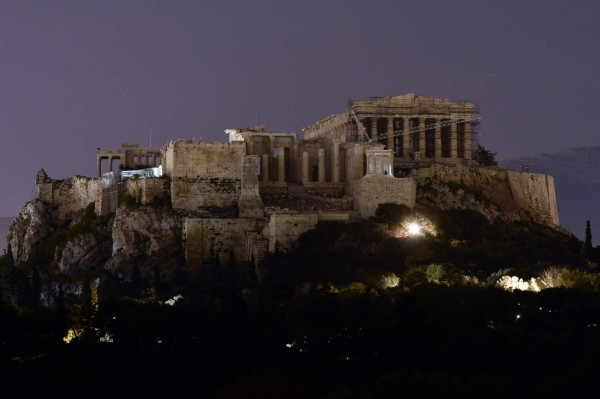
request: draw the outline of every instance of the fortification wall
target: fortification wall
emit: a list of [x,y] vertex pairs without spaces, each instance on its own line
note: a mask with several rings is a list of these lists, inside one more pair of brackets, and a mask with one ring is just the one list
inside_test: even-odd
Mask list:
[[165,198],[169,195],[169,182],[167,179],[153,178],[142,178],[140,179],[130,179],[125,181],[125,193],[135,198],[136,202],[145,206],[155,200],[161,200]]
[[195,211],[200,208],[215,207],[224,207],[234,205],[237,203],[240,194],[241,184],[241,180],[237,179],[215,178],[198,178],[194,179],[184,178],[174,178],[171,182],[171,199],[173,208]]
[[100,179],[95,179],[79,176],[75,176],[70,178],[62,180],[53,180],[49,179],[44,182],[38,182],[38,199],[47,204],[55,207],[56,211],[53,213],[59,222],[66,222],[74,218],[77,213],[85,208],[91,203],[100,203],[102,192],[102,183]]
[[286,213],[275,213],[271,215],[269,224],[267,228],[267,234],[269,242],[269,252],[275,252],[277,242],[280,252],[287,252],[294,248],[297,243],[299,237],[302,233],[315,228],[318,222],[318,214],[314,213],[308,214]]
[[531,219],[539,223],[550,225],[559,225],[557,204],[553,177],[548,175],[491,168],[471,168],[462,166],[432,165],[431,167],[420,171],[421,177],[435,178],[441,181],[458,183],[478,191],[491,202],[497,205],[509,218],[520,219]]
[[225,267],[229,260],[230,251],[233,251],[235,261],[245,261],[249,251],[246,247],[247,241],[247,235],[256,231],[256,224],[254,220],[250,219],[212,219],[186,218],[184,225],[185,253],[187,270],[190,275],[197,275],[206,265],[211,259],[211,251],[213,256],[219,256],[220,264]]
[[412,178],[394,178],[389,176],[379,175],[368,175],[360,179],[353,181],[349,189],[354,199],[354,209],[358,210],[362,218],[367,218],[374,215],[377,208],[380,204],[391,203],[408,206],[413,209],[416,199],[416,180]]
[[259,184],[258,180],[259,164],[260,157],[251,155],[252,156],[244,156],[242,160],[242,165],[243,175],[241,185],[241,194],[238,201],[239,217],[244,218],[263,218],[264,214],[264,205],[259,193]]
[[245,154],[245,142],[233,142],[229,143],[215,142],[207,143],[200,141],[177,140],[169,143],[164,151],[165,153],[165,174],[173,178],[209,178],[236,179],[240,180],[242,176],[242,158]]
[[240,194],[243,171],[242,159],[245,154],[245,143],[241,142],[224,143],[220,142],[207,143],[200,141],[177,140],[169,143],[163,151],[165,155],[165,173],[172,178],[171,187],[171,201],[174,208],[183,209],[194,211],[200,208],[213,207],[223,207],[236,204]]

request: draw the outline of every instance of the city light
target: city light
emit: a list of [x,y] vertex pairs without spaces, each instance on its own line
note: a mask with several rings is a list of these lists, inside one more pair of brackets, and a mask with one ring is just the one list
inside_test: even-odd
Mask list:
[[418,224],[414,222],[413,222],[408,225],[408,234],[411,236],[417,236],[422,234],[421,226]]
[[422,237],[429,236],[433,237],[437,236],[437,230],[431,219],[419,214],[413,214],[397,225],[391,232],[392,235],[398,238],[407,237]]

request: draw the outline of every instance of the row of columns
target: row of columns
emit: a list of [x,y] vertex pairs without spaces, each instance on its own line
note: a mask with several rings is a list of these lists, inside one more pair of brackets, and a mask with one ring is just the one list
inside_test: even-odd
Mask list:
[[[277,182],[280,183],[285,183],[285,147],[278,147],[277,165],[278,169]],[[267,184],[270,180],[269,171],[269,155],[264,153],[261,157],[262,161],[261,163],[262,167],[262,182]]]
[[[435,120],[434,146],[434,158],[442,158],[442,146],[441,127],[438,123],[445,119],[439,119],[427,117],[416,117],[404,116],[401,118],[397,118],[403,120],[402,132],[408,132],[410,128],[410,119],[418,119],[419,123],[418,128],[423,129],[418,132],[419,151],[422,157],[425,155],[426,143],[426,131],[424,130],[427,120],[431,119]],[[464,121],[464,126],[463,159],[471,159],[471,139],[470,124]],[[458,158],[458,149],[457,126],[456,122],[449,125],[451,130],[450,135],[450,154],[449,158]],[[412,139],[411,135],[407,134],[402,134],[402,158],[411,158],[413,150]],[[394,139],[395,141],[394,130],[394,118],[386,117],[387,121],[387,140],[386,144],[388,149],[395,150]],[[378,128],[378,120],[383,118],[373,116],[370,119],[371,135],[371,139],[377,140],[379,135]]]
[[[157,153],[156,151],[145,151],[139,150],[135,151],[138,160],[137,164],[144,164],[148,167],[156,167]],[[109,171],[113,172],[113,160],[118,159],[122,162],[123,159],[125,159],[127,164],[128,158],[126,154],[122,154],[108,155],[97,155],[97,169],[98,177],[102,177],[102,173],[101,164],[103,159],[108,159],[109,163]],[[134,157],[131,157],[131,161],[135,164],[133,161]],[[144,162],[142,163],[141,159],[144,159]],[[144,158],[141,158],[143,154]]]
[[121,156],[98,156],[97,159],[97,171],[98,177],[101,177],[102,175],[101,163],[103,159],[108,159],[109,161],[109,171],[113,172],[113,159],[117,159],[121,160]]
[[[339,142],[333,142],[331,164],[332,174],[332,181],[335,183],[339,183],[340,179],[340,159]],[[278,147],[277,166],[277,183],[285,183],[285,147]],[[318,150],[318,183],[324,183],[326,178],[325,154],[325,150],[322,148]],[[302,182],[306,183],[310,181],[309,176],[309,155],[307,151],[302,152]],[[262,167],[262,182],[267,184],[270,180],[269,167],[269,155],[264,153],[261,157],[262,161],[261,163]]]
[[[339,142],[335,141],[332,144],[331,171],[331,179],[333,183],[340,183],[340,175]],[[325,153],[325,149],[321,148],[318,151],[318,174],[317,181],[320,183],[325,183],[326,178]],[[302,182],[307,184],[310,180],[309,175],[309,153],[305,150],[302,154]]]

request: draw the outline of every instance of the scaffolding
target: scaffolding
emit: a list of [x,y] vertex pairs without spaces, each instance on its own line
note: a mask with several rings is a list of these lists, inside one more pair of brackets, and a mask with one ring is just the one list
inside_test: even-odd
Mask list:
[[[473,103],[468,101],[461,101],[461,103],[472,104],[472,110],[471,115],[466,117],[453,119],[447,118],[438,120],[433,123],[425,123],[422,127],[416,120],[417,126],[411,127],[405,132],[401,129],[395,129],[390,132],[387,131],[387,126],[381,127],[377,124],[377,131],[385,131],[374,136],[367,133],[367,129],[362,123],[356,114],[354,107],[356,103],[349,99],[347,109],[349,122],[347,129],[347,135],[348,141],[365,142],[371,142],[375,141],[386,144],[388,136],[396,137],[400,137],[407,134],[412,138],[411,143],[414,151],[415,143],[412,141],[418,141],[419,133],[423,132],[427,135],[431,136],[439,126],[441,131],[445,131],[445,127],[467,123],[470,123],[470,130],[471,150],[474,150],[479,143],[480,136],[481,120],[479,107]],[[376,113],[382,115],[387,114],[389,109],[406,108],[414,108],[414,103],[412,99],[400,100],[396,99],[393,105],[386,104],[379,101],[387,97],[370,97],[368,101],[378,102],[375,104]],[[436,106],[435,102],[438,99],[432,99],[432,107]],[[424,112],[423,113],[435,114],[435,111]]]

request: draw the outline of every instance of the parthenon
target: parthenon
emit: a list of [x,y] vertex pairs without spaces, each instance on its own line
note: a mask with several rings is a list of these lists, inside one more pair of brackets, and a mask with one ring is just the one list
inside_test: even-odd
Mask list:
[[305,140],[312,141],[327,137],[340,142],[361,141],[379,142],[394,153],[394,167],[397,168],[416,160],[425,163],[441,162],[446,163],[470,163],[472,142],[479,126],[479,111],[473,103],[455,103],[446,99],[418,96],[411,93],[400,96],[373,98],[352,103],[346,112],[327,117],[302,129]]

